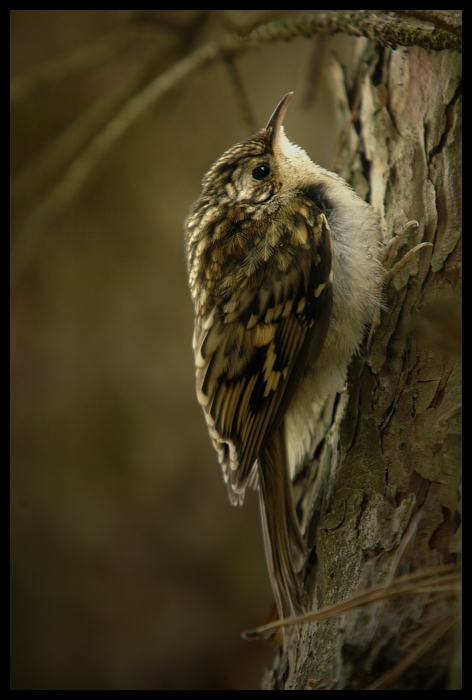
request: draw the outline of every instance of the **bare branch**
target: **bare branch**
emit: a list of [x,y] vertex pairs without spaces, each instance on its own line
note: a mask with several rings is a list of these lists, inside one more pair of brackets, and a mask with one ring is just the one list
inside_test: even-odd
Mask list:
[[297,36],[311,37],[315,34],[331,34],[344,33],[352,36],[365,37],[385,47],[412,46],[435,51],[450,49],[461,51],[462,43],[460,37],[447,30],[432,28],[391,16],[370,11],[350,10],[352,11],[336,11],[311,15],[303,15],[275,21],[259,27],[248,35],[248,39],[260,42],[269,42],[282,39],[288,40]]
[[83,149],[94,133],[108,121],[122,104],[130,98],[138,89],[149,70],[149,62],[157,52],[157,47],[153,47],[152,54],[128,75],[122,75],[120,83],[112,88],[107,92],[88,109],[67,126],[44,150],[38,157],[12,180],[10,190],[10,200],[13,207],[26,197],[31,198],[39,189],[44,187],[73,157]]
[[227,34],[202,46],[175,64],[129,101],[125,106],[101,131],[71,166],[63,178],[27,219],[17,237],[11,268],[12,285],[34,256],[44,230],[67,204],[74,199],[102,157],[147,109],[199,68],[221,57],[227,57],[262,44],[282,40],[289,40],[299,36],[310,37],[317,33],[326,34],[346,33],[355,36],[365,36],[384,46],[404,45],[436,50],[448,48],[460,49],[460,38],[444,30],[433,30],[369,11],[343,11],[293,17],[268,23],[257,28],[244,37],[233,34]]
[[391,10],[395,13],[413,17],[433,24],[437,27],[450,31],[462,37],[462,16],[461,12],[454,11],[434,10]]
[[147,87],[126,103],[122,110],[100,131],[69,168],[62,179],[32,213],[19,231],[12,256],[11,273],[12,287],[17,281],[19,276],[34,256],[45,228],[51,223],[64,207],[74,199],[100,160],[148,108],[199,67],[213,60],[219,55],[221,42],[210,42],[177,63],[168,71],[151,82]]

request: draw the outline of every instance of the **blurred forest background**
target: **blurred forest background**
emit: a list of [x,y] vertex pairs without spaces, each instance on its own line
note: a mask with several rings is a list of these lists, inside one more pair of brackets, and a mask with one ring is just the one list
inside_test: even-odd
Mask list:
[[[12,10],[11,15],[11,143],[13,280],[11,304],[12,588],[12,689],[255,689],[273,652],[269,642],[242,642],[239,631],[264,621],[272,608],[256,499],[251,493],[242,509],[231,508],[195,393],[191,343],[193,316],[186,280],[183,222],[199,191],[202,175],[225,149],[264,126],[278,101],[291,89],[295,94],[285,118],[287,134],[323,166],[332,167],[344,125],[334,123],[333,94],[325,73],[333,56],[346,65],[363,40],[342,36],[278,42],[240,53],[233,61],[221,59],[195,71],[144,112],[93,166],[76,197],[61,200],[67,170],[130,98],[196,47],[231,30],[241,20],[231,11]],[[250,23],[262,12],[280,16],[290,11],[244,11]]]

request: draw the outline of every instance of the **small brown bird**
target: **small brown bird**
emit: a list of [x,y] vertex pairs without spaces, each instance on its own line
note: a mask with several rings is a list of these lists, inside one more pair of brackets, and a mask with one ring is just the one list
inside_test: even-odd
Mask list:
[[296,559],[307,552],[293,503],[291,476],[312,448],[318,413],[326,398],[344,388],[348,364],[359,346],[378,306],[383,275],[379,259],[379,222],[371,206],[360,199],[343,179],[313,163],[304,151],[286,138],[282,123],[292,92],[280,101],[266,128],[226,151],[204,176],[202,193],[193,206],[186,223],[189,282],[196,315],[194,341],[197,392],[222,469],[232,504],[242,504],[248,483],[255,483],[259,491],[267,563],[280,616],[299,614],[306,606],[295,566]]

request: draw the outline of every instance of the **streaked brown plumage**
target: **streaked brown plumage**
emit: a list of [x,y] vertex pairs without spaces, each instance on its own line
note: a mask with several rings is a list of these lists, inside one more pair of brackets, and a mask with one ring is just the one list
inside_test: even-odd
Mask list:
[[[204,410],[213,443],[217,451],[232,504],[241,504],[249,481],[257,483],[260,495],[263,530],[270,575],[280,615],[299,613],[305,604],[294,565],[296,555],[306,551],[293,504],[286,439],[306,442],[311,402],[324,400],[328,392],[342,389],[347,364],[363,337],[365,326],[378,300],[377,222],[371,208],[356,196],[342,179],[313,164],[305,153],[288,142],[281,125],[291,93],[280,102],[266,128],[226,152],[204,176],[202,194],[193,206],[186,223],[189,281],[196,314],[194,342],[198,399]],[[336,274],[342,274],[344,253],[342,235],[338,243],[341,264],[336,265],[336,242],[330,220],[343,215],[336,203],[341,200],[357,209],[350,225],[363,222],[364,233],[354,230],[349,234],[359,239],[352,250],[363,258],[360,270],[336,284]],[[336,312],[350,307],[348,320],[336,318]],[[339,322],[350,336],[339,344]],[[358,275],[362,292],[349,294]],[[292,419],[291,437],[287,433],[287,419]]]

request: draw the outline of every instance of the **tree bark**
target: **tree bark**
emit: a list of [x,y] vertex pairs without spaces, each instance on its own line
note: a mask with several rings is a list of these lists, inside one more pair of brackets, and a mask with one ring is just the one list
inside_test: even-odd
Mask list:
[[[371,47],[358,63],[359,107],[346,131],[337,170],[368,198],[382,216],[384,243],[400,231],[408,220],[416,219],[420,227],[408,229],[399,257],[420,241],[431,241],[434,247],[421,249],[392,279],[385,289],[382,316],[370,349],[351,363],[347,390],[327,406],[325,439],[295,487],[301,489],[298,507],[309,540],[315,545],[303,573],[314,611],[400,574],[458,561],[460,545],[460,413],[461,401],[460,324],[461,236],[460,207],[461,59],[455,51],[430,52],[417,48],[384,49]],[[272,669],[263,680],[263,689],[460,689],[455,662],[457,655],[457,626],[447,624],[459,606],[456,600],[418,592],[352,611],[344,615],[287,629]],[[431,643],[421,655],[418,644],[431,634]],[[340,97],[340,111],[347,106]],[[336,86],[335,65],[331,76]]]

